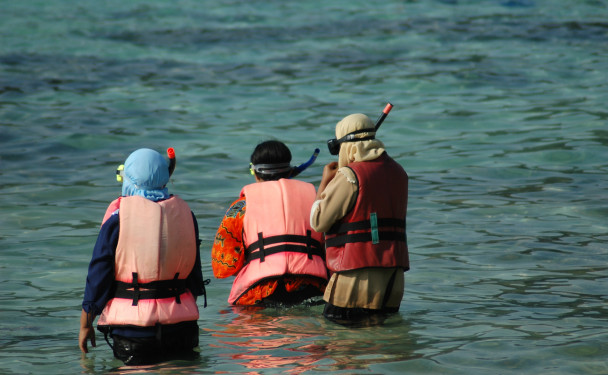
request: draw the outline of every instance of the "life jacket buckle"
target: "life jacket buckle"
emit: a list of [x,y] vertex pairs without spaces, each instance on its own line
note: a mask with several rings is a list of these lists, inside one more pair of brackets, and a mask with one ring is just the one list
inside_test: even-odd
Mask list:
[[265,260],[265,259],[264,240],[262,231],[258,233],[259,248],[260,254],[260,262],[264,262]]
[[306,233],[306,248],[308,256],[308,259],[311,260],[313,259],[313,255],[311,245],[312,239],[311,234],[311,230],[307,230]]
[[[180,287],[176,287],[175,289],[174,287],[175,299],[177,304],[181,304],[181,300],[180,295],[182,292],[181,288]],[[179,274],[179,272],[177,272],[174,277],[174,280],[178,280]]]
[[140,287],[138,281],[138,276],[137,272],[132,272],[133,281],[132,282],[134,294],[132,304],[132,306],[137,306],[140,298]]
[[376,214],[375,212],[370,214],[370,224],[371,230],[372,244],[377,244],[380,242],[379,239],[378,225],[377,212]]

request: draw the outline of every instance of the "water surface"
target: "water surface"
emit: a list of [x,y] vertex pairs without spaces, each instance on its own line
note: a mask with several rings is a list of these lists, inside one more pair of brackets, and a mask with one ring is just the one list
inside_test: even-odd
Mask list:
[[[608,10],[606,1],[488,0],[366,1],[146,1],[85,3],[70,1],[3,2],[0,17],[0,200],[0,372],[9,374],[40,373],[52,374],[126,372],[98,333],[98,347],[82,359],[77,344],[79,314],[88,263],[106,205],[121,192],[113,173],[133,149],[149,147],[162,151],[171,145],[177,150],[178,164],[169,189],[187,200],[199,220],[204,275],[211,278],[207,309],[201,309],[201,356],[197,361],[164,363],[147,370],[161,374],[208,373],[489,374],[604,374],[608,372],[607,250],[608,246],[607,130]],[[323,150],[317,162],[300,177],[318,186],[324,163],[334,160],[323,147],[339,119],[357,111],[375,118],[388,100],[396,105],[378,133],[392,155],[411,175],[407,232],[412,268],[406,275],[406,290],[399,313],[380,326],[349,330],[322,319],[320,306],[257,310],[230,308],[226,301],[232,281],[212,279],[209,251],[221,217],[242,186],[252,182],[247,168],[250,153],[258,142],[272,137],[284,141],[292,150],[295,164],[305,161],[317,146]]]

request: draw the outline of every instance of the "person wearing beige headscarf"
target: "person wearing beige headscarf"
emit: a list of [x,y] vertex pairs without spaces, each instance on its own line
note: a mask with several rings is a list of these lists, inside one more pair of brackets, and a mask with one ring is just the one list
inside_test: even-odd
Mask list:
[[383,143],[375,138],[376,129],[370,118],[363,114],[351,114],[336,124],[336,137],[329,153],[338,153],[338,162],[332,162],[325,166],[310,219],[312,228],[326,234],[327,265],[332,274],[324,295],[325,304],[324,316],[330,320],[344,325],[373,323],[383,320],[387,315],[398,311],[404,291],[404,272],[410,269],[405,230],[405,219],[407,210],[408,176],[401,166],[388,156]]

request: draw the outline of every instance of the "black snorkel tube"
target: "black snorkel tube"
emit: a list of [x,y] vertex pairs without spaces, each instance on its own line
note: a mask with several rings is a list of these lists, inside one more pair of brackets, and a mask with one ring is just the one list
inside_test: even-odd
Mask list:
[[393,107],[393,106],[389,101],[383,110],[383,111],[377,120],[375,126],[375,131],[377,131],[383,122],[386,117]]
[[167,155],[169,159],[169,164],[168,168],[169,172],[169,176],[170,178],[175,169],[176,165],[176,159],[175,152],[174,148],[170,147],[167,150]]
[[[338,155],[339,153],[341,144],[345,142],[355,142],[375,139],[375,133],[379,128],[390,111],[393,106],[389,101],[385,107],[379,118],[377,120],[374,129],[363,129],[357,130],[346,135],[339,139],[334,138],[327,141],[328,149],[331,155]],[[359,138],[356,137],[357,134],[365,133],[369,133],[373,131],[374,133],[373,135],[369,135],[365,137]]]
[[296,167],[294,167],[291,175],[290,178],[296,177],[298,175],[307,168],[314,163],[320,152],[320,149],[316,148],[315,149],[309,160],[304,163],[303,163]]

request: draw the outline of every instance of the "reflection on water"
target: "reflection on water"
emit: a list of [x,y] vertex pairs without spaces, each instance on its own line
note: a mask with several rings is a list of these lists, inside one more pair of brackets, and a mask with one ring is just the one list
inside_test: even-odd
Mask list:
[[226,315],[227,323],[216,323],[217,329],[206,330],[215,340],[214,346],[226,357],[249,370],[273,369],[278,373],[298,374],[319,371],[338,371],[367,369],[375,364],[398,362],[420,357],[422,355],[414,353],[416,342],[407,323],[398,313],[387,320],[383,326],[349,329],[325,320],[321,315],[322,307],[308,308],[301,307],[285,308],[269,308],[263,309],[234,307],[230,310],[220,312]]
[[[135,366],[125,366],[122,361],[114,358],[109,358],[102,359],[89,355],[81,355],[80,364],[83,374],[96,374],[100,373],[121,375],[140,374],[148,374],[152,373],[157,374],[190,374],[199,373],[200,368],[205,368],[209,366],[209,359],[202,353],[198,353],[200,354],[191,360],[176,360],[149,365]],[[107,346],[101,350],[112,350],[103,342],[98,342],[98,345],[102,344]]]

